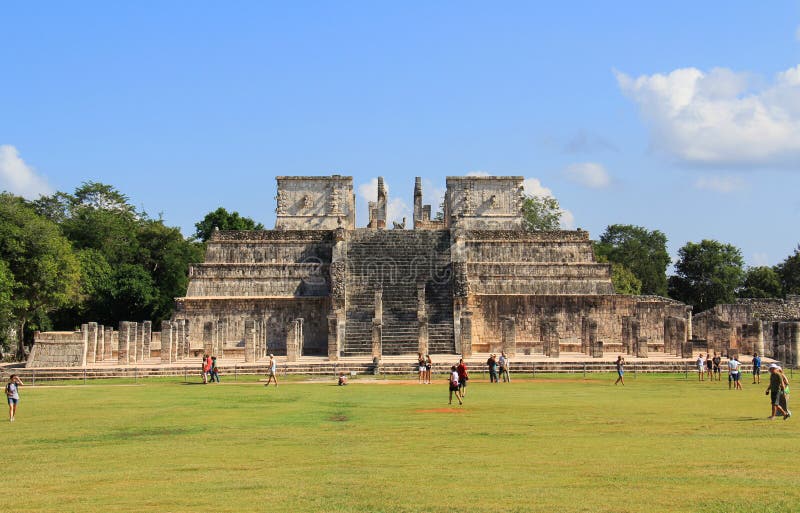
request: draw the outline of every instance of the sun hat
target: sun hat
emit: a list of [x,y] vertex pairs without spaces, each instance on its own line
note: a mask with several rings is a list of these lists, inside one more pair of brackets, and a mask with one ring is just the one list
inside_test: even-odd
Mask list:
[[777,364],[773,363],[767,368],[772,369],[779,368],[779,366]]

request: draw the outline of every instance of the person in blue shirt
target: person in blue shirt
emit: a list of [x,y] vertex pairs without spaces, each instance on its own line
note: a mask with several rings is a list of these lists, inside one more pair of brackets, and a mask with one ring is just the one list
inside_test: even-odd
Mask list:
[[758,354],[754,352],[752,362],[753,384],[760,384],[761,363],[761,359]]

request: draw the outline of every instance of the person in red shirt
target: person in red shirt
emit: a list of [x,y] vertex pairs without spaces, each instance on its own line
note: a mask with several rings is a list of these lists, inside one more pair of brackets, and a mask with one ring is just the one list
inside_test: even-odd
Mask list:
[[203,360],[203,370],[202,375],[204,384],[207,384],[212,365],[212,361],[210,355],[204,355]]
[[462,397],[465,397],[466,388],[468,379],[469,379],[468,374],[467,367],[462,357],[459,361],[459,363],[456,369],[459,379],[459,388]]

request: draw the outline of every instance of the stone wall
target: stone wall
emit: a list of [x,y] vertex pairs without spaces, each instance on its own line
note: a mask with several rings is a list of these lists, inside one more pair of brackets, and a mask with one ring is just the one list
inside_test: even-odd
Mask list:
[[277,185],[276,230],[314,229],[331,230],[341,227],[345,229],[355,228],[355,202],[352,177],[335,175],[331,176],[280,176],[276,177]]
[[518,229],[522,227],[523,177],[519,176],[489,177],[463,177],[447,176],[446,181],[446,190],[444,202],[446,228],[475,229]]
[[83,325],[81,331],[69,332],[34,332],[34,343],[25,366],[31,368],[54,367],[82,367],[86,365],[86,360],[88,341],[88,325]]

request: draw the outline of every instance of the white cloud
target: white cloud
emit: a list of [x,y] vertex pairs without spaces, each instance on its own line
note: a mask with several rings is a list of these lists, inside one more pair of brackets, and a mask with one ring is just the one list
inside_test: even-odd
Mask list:
[[50,194],[52,189],[45,179],[37,174],[35,169],[25,163],[14,146],[8,145],[0,145],[0,190],[4,190],[23,197],[27,199],[33,199],[43,195]]
[[[393,221],[402,222],[402,218],[406,216],[407,222],[406,227],[411,227],[412,222],[412,217],[411,210],[406,202],[399,198],[391,198],[390,191],[388,183],[384,182],[385,189],[386,189],[388,198],[387,211],[387,227],[391,228]],[[363,200],[364,205],[363,209],[357,210],[367,212],[367,220],[368,214],[367,202],[377,200],[377,187],[378,181],[376,177],[368,182],[360,185],[357,187],[359,197]]]
[[706,190],[726,194],[745,188],[745,182],[741,177],[735,176],[722,176],[710,175],[708,176],[702,176],[696,179],[694,183],[694,188],[702,190]]
[[484,171],[476,170],[478,171],[472,171],[467,173],[466,176],[485,177],[489,176],[493,176],[492,174]]
[[716,165],[754,166],[771,165],[794,165],[800,157],[800,65],[777,74],[771,83],[764,85],[747,73],[735,72],[725,68],[715,68],[707,72],[694,68],[677,69],[667,74],[645,75],[635,78],[619,72],[615,72],[620,89],[638,105],[644,120],[651,132],[651,140],[654,148],[687,162]]
[[582,186],[595,189],[599,189],[607,187],[610,183],[610,177],[602,164],[590,162],[572,164],[565,168],[564,173],[569,180]]
[[[554,197],[554,196],[550,188],[544,187],[539,179],[535,178],[526,178],[523,183],[525,194],[538,197]],[[561,210],[561,215],[560,224],[562,228],[571,230],[575,228],[575,218],[572,212],[562,207]]]
[[423,205],[431,205],[432,212],[430,216],[434,217],[439,210],[439,206],[443,204],[446,188],[436,186],[430,179],[423,178],[422,182],[423,192]]

